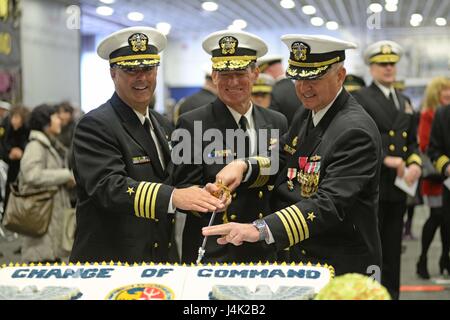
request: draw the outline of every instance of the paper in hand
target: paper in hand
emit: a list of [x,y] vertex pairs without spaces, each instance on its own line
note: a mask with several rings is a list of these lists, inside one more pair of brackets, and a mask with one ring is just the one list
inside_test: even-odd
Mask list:
[[409,195],[413,197],[416,195],[418,184],[419,179],[414,182],[411,186],[407,184],[404,178],[407,174],[408,170],[406,167],[405,172],[403,177],[396,177],[394,185]]

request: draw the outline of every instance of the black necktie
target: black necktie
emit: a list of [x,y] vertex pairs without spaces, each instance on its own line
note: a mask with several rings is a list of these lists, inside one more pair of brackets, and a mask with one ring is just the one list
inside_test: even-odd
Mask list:
[[151,147],[151,150],[154,155],[158,161],[153,161],[155,165],[156,167],[157,165],[157,170],[160,170],[160,172],[164,172],[163,168],[159,159],[159,156],[158,151],[156,145],[156,140],[155,142],[151,134],[151,127],[149,118],[145,117],[145,120],[143,125],[147,134],[148,134],[149,138],[149,143]]
[[392,91],[390,91],[389,95],[389,99],[392,104],[395,108],[396,109],[398,109],[397,104],[396,105],[395,101]]
[[241,116],[240,120],[239,121],[240,128],[244,131],[245,135],[245,140],[244,145],[245,149],[245,156],[247,159],[250,155],[250,138],[247,130],[249,126],[248,121],[245,116]]

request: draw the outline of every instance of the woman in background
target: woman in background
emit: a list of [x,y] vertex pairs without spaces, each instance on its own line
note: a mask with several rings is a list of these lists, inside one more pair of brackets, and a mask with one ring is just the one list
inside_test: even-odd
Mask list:
[[70,208],[70,201],[68,192],[66,186],[73,187],[75,182],[72,173],[67,167],[66,154],[66,150],[56,138],[61,133],[61,121],[54,107],[47,105],[40,105],[32,110],[29,124],[31,130],[29,138],[29,142],[25,149],[21,164],[19,179],[20,189],[29,187],[35,189],[57,186],[58,190],[54,196],[52,215],[47,233],[40,237],[29,237],[25,236],[22,247],[22,259],[26,262],[58,262],[62,258],[67,257],[69,253],[63,250],[62,244],[64,225],[64,213],[66,208]]
[[[443,219],[442,200],[443,186],[441,178],[424,177],[421,186],[421,193],[424,199],[424,203],[430,207],[430,215],[423,227],[421,243],[422,247],[421,252],[417,266],[417,274],[424,279],[429,279],[430,277],[427,266],[427,254],[432,241],[438,227],[441,227],[442,254],[439,262],[441,273],[448,263],[449,246],[449,240],[442,227]],[[450,104],[450,79],[443,77],[438,77],[433,79],[428,85],[425,92],[425,98],[422,107],[418,131],[420,150],[424,153],[428,147],[429,143],[432,124],[436,110],[440,106],[444,106]]]

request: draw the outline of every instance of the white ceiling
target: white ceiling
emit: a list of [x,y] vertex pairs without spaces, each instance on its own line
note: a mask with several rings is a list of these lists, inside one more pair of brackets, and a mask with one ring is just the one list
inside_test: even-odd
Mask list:
[[[292,9],[285,9],[280,6],[280,0],[215,0],[219,5],[219,10],[212,12],[203,11],[201,7],[202,0],[115,0],[115,4],[109,5],[115,10],[112,16],[104,17],[97,15],[95,11],[96,7],[103,4],[98,0],[79,0],[82,10],[82,33],[89,34],[108,33],[122,27],[142,24],[154,26],[159,22],[169,22],[172,26],[170,36],[176,38],[184,37],[182,35],[210,32],[227,28],[236,19],[244,19],[249,24],[245,30],[252,32],[265,30],[284,29],[299,29],[312,26],[309,21],[311,17],[304,14],[301,8],[305,5],[313,5],[317,10],[315,15],[323,18],[325,22],[330,20],[338,22],[341,29],[356,28],[366,28],[366,22],[369,16],[367,9],[370,3],[377,2],[384,5],[385,0],[295,0],[296,6]],[[401,28],[410,27],[410,16],[414,13],[419,13],[423,15],[421,26],[435,26],[435,18],[442,17],[448,19],[448,24],[445,28],[450,28],[450,0],[399,0],[397,12],[382,11],[380,15],[380,23],[383,28]],[[126,16],[130,11],[138,11],[143,13],[145,17],[143,21],[138,23],[129,21]],[[315,27],[319,30],[324,27]]]

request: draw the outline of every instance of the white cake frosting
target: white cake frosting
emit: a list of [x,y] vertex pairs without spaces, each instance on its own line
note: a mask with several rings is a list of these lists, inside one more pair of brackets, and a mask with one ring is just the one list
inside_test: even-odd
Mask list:
[[91,300],[114,299],[150,299],[169,300],[173,299],[190,300],[221,299],[253,300],[282,299],[310,299],[335,276],[333,267],[327,265],[295,264],[222,264],[208,265],[148,264],[132,264],[112,263],[42,265],[12,264],[0,268],[0,299],[86,299]]

